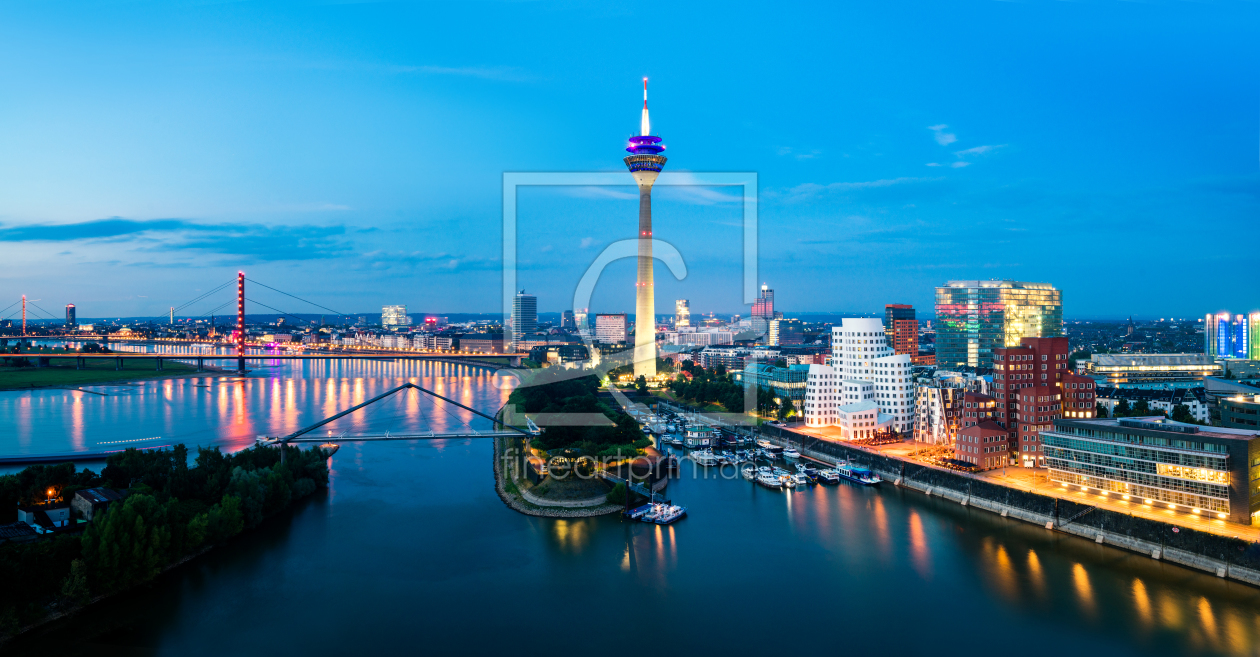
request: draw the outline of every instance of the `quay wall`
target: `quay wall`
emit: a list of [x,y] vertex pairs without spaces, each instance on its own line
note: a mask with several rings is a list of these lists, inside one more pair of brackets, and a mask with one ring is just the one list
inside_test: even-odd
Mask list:
[[1062,532],[1260,587],[1260,544],[1177,525],[1179,531],[1172,532],[1174,525],[997,484],[966,475],[801,434],[777,427],[763,426],[759,430],[762,436],[778,444],[790,443],[806,457],[827,463],[845,460],[869,468],[884,480],[918,491]]

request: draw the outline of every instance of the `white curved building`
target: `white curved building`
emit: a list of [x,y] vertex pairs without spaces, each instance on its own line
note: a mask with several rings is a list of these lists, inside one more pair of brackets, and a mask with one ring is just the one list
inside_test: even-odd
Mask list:
[[[870,318],[844,318],[841,325],[832,328],[832,354],[827,365],[810,365],[804,409],[806,425],[812,427],[840,426],[845,439],[871,437],[874,432],[890,429],[904,433],[912,431],[914,419],[914,393],[911,356],[895,354],[888,344],[882,320]],[[872,403],[878,408],[877,414],[870,413]]]

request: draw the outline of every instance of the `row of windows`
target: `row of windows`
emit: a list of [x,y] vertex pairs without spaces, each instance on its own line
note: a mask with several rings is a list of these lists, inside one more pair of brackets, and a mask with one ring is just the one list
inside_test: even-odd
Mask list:
[[1046,432],[1043,436],[1043,442],[1068,449],[1145,461],[1221,471],[1229,471],[1228,457],[1206,454],[1193,454],[1096,441],[1070,437],[1059,432]]
[[1100,477],[1113,481],[1151,487],[1168,491],[1177,491],[1190,494],[1217,498],[1228,499],[1228,486],[1161,476],[1084,463],[1064,458],[1069,452],[1047,445],[1045,450],[1049,466],[1070,472]]
[[1224,444],[1189,441],[1185,440],[1142,435],[1117,431],[1112,431],[1076,426],[1058,427],[1059,432],[1111,441],[1165,447],[1195,451],[1201,451],[1227,453],[1229,449]]
[[1049,478],[1053,481],[1063,484],[1082,486],[1109,491],[1141,499],[1174,504],[1216,512],[1229,513],[1229,500],[1181,492],[1164,490],[1160,488],[1113,481],[1105,478],[1095,477],[1062,470],[1055,468],[1053,460],[1048,460],[1046,465],[1049,469]]

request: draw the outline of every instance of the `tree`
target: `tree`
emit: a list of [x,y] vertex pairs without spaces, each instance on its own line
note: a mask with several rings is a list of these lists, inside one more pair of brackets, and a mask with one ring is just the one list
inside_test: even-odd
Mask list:
[[1106,406],[1101,403],[1096,403],[1096,417],[1101,418],[1105,418],[1109,417],[1108,411]]
[[796,410],[791,397],[784,399],[778,414],[779,419],[786,419],[796,414]]
[[647,384],[646,379],[644,375],[639,375],[635,380],[635,388],[637,392],[642,393],[647,393]]
[[1148,400],[1140,399],[1134,404],[1132,414],[1139,417],[1152,415],[1151,410]]
[[624,483],[617,483],[608,493],[606,498],[608,503],[613,504],[624,505],[626,502],[626,487]]
[[125,501],[111,505],[103,516],[90,524],[83,538],[83,554],[93,581],[93,589],[105,592],[124,589],[150,580],[169,562],[170,529],[166,525],[167,508],[150,495],[132,493]]
[[1121,398],[1115,406],[1113,416],[1117,418],[1126,417],[1132,414],[1132,409],[1127,399]]
[[85,562],[81,559],[74,559],[71,563],[71,570],[63,582],[61,589],[61,597],[72,605],[79,606],[86,604],[90,599],[90,592],[87,577],[87,568]]
[[1173,407],[1171,419],[1178,422],[1197,424],[1199,423],[1191,413],[1188,405],[1184,404],[1178,404]]

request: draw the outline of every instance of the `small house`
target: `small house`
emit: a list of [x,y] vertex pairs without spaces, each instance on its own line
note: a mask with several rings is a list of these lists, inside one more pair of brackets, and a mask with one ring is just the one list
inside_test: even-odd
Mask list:
[[104,511],[112,502],[122,499],[123,495],[116,491],[106,488],[93,488],[77,491],[71,502],[71,507],[78,516],[89,521],[93,520],[96,515]]

